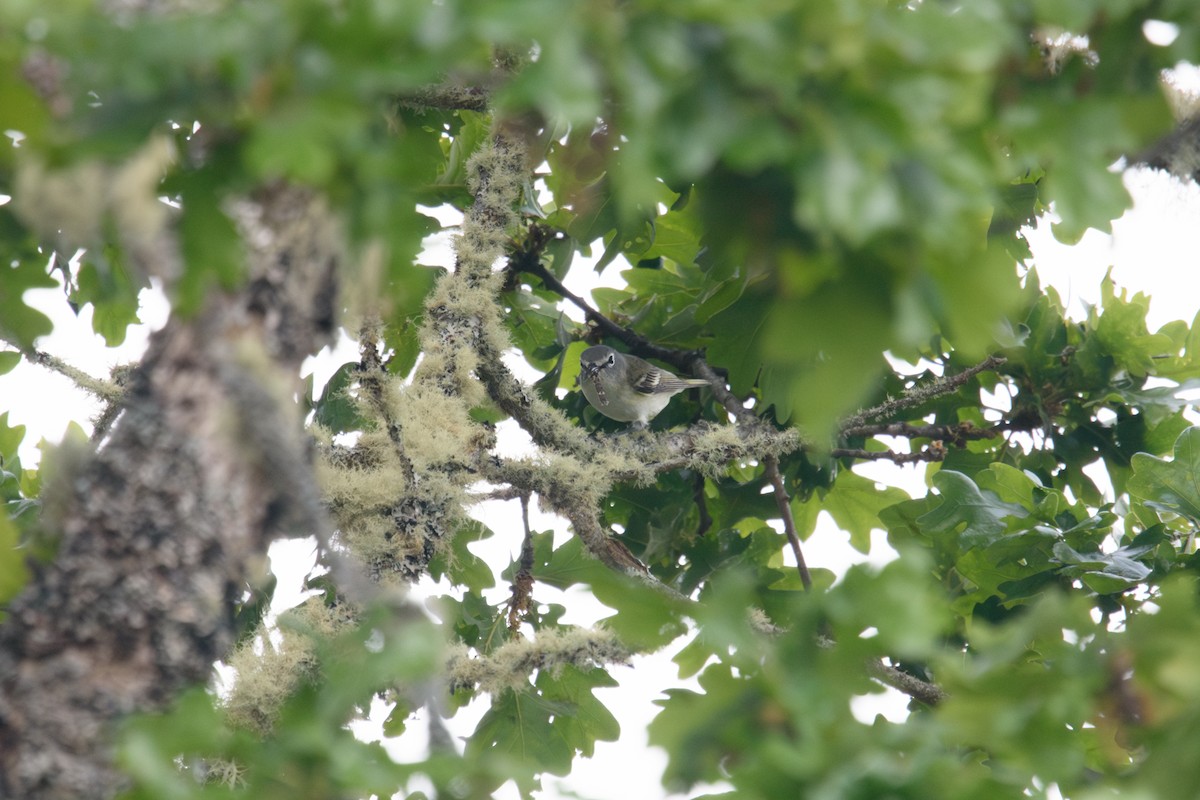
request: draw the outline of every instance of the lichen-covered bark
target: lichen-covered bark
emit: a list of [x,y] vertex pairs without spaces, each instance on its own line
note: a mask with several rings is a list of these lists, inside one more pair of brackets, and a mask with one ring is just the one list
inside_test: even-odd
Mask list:
[[0,796],[27,798],[102,798],[112,796],[122,782],[111,761],[111,728],[124,714],[161,708],[182,686],[208,679],[213,662],[231,645],[233,604],[251,573],[262,564],[270,539],[280,533],[314,534],[322,519],[308,466],[299,417],[291,400],[301,359],[324,344],[333,327],[335,247],[324,208],[305,193],[277,186],[238,209],[243,228],[254,231],[250,281],[240,293],[213,295],[204,311],[193,319],[175,319],[156,335],[129,389],[124,408],[108,442],[57,479],[46,495],[46,525],[61,541],[53,562],[39,567],[0,628]]

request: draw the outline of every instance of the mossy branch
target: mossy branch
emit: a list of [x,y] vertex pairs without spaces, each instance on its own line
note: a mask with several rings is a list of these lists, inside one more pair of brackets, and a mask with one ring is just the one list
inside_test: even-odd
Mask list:
[[928,682],[876,659],[872,659],[867,662],[867,670],[871,677],[883,684],[897,690],[930,707],[938,705],[949,698],[949,694],[940,687],[935,684]]
[[514,486],[522,492],[537,493],[551,510],[567,519],[588,552],[613,570],[626,574],[647,575],[646,567],[618,540],[610,536],[600,523],[598,512],[599,502],[611,486],[611,472],[602,465],[594,465],[564,454],[547,454],[538,459],[487,460],[479,464],[480,474],[490,482]]
[[561,631],[551,629],[539,631],[534,639],[516,638],[485,656],[470,656],[464,649],[450,657],[446,671],[450,690],[473,689],[494,693],[507,689],[518,689],[528,685],[529,677],[535,670],[560,668],[569,665],[584,669],[611,664],[627,664],[634,653],[624,645],[610,632],[602,628]]
[[107,403],[118,404],[124,397],[124,389],[117,382],[98,379],[51,354],[35,349],[22,350],[26,359],[33,363],[43,366],[68,378],[78,387]]
[[416,484],[415,471],[407,453],[399,420],[395,416],[387,399],[386,387],[391,378],[386,369],[379,351],[380,330],[378,320],[368,319],[361,327],[359,337],[360,359],[358,369],[360,385],[371,409],[382,423],[393,446],[401,471],[410,487]]
[[899,398],[890,398],[884,402],[870,408],[862,410],[844,419],[839,427],[843,433],[861,428],[870,421],[891,418],[902,412],[919,406],[934,399],[952,393],[982,372],[995,369],[1008,361],[1003,356],[993,355],[959,373],[941,378],[909,388]]
[[30,362],[37,364],[60,374],[72,381],[76,386],[94,396],[105,404],[94,423],[93,441],[99,441],[107,434],[120,412],[133,367],[129,365],[121,365],[113,368],[110,380],[98,379],[51,354],[32,348],[18,348],[24,358]]

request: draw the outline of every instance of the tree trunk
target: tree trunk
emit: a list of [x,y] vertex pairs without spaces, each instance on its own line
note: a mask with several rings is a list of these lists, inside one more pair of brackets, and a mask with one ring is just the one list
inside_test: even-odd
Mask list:
[[107,798],[123,783],[112,762],[111,728],[122,715],[162,708],[182,686],[206,681],[232,641],[232,607],[278,533],[313,534],[321,519],[293,398],[301,359],[324,344],[333,329],[335,250],[323,206],[301,191],[276,187],[239,206],[240,223],[253,231],[249,281],[237,294],[212,292],[203,311],[192,319],[174,319],[156,335],[129,388],[122,413],[109,440],[53,478],[45,493],[44,523],[47,533],[61,538],[53,563],[39,565],[0,629],[0,795],[21,798]]

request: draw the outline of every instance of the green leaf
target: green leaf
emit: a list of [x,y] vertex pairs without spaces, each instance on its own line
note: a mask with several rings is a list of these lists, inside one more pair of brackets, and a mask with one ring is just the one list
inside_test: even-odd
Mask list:
[[494,535],[493,531],[481,522],[472,519],[458,528],[450,539],[448,546],[441,549],[430,559],[429,570],[431,577],[438,581],[445,575],[454,585],[463,586],[478,593],[495,585],[495,578],[490,566],[467,548],[470,543],[488,538]]
[[833,624],[842,628],[847,636],[859,636],[865,623],[878,629],[878,643],[893,660],[899,658],[916,660],[932,657],[939,652],[942,639],[954,623],[943,592],[934,580],[929,553],[911,545],[901,549],[901,556],[880,568],[867,565],[856,565],[847,570],[842,581],[830,591],[827,606]]
[[315,411],[315,422],[336,433],[363,430],[369,424],[359,410],[357,401],[352,392],[358,376],[358,362],[347,362],[339,367],[324,386],[320,400],[311,401],[311,389],[309,400]]
[[595,753],[595,742],[600,741],[616,741],[620,734],[620,727],[615,717],[593,694],[594,689],[616,687],[618,683],[602,668],[593,668],[585,671],[568,664],[553,670],[540,670],[536,682],[537,687],[544,697],[551,701],[570,704],[573,710],[567,714],[557,716],[553,722],[556,734],[562,737],[569,746],[580,755],[591,758]]
[[20,546],[19,534],[16,527],[6,515],[0,513],[0,607],[6,605],[25,585],[30,577],[25,562],[25,551]]
[[694,263],[700,250],[700,239],[702,231],[696,214],[686,210],[679,212],[672,211],[658,217],[653,221],[651,239],[644,250],[637,254],[643,259],[664,257],[682,265]]
[[402,735],[406,731],[408,718],[412,715],[413,711],[406,700],[400,699],[384,721],[383,726],[383,732],[385,736],[392,737],[397,737]]
[[22,357],[20,352],[10,351],[2,351],[0,354],[0,375],[6,374],[14,369],[20,362]]
[[560,351],[554,346],[561,315],[556,305],[530,292],[519,290],[505,296],[510,300],[505,319],[514,344],[518,346],[528,362],[538,370],[548,370],[556,361]]
[[150,284],[135,281],[124,266],[117,261],[115,252],[110,250],[102,255],[87,252],[76,279],[76,289],[71,295],[72,302],[79,305],[90,303],[93,307],[93,329],[104,338],[107,346],[114,347],[124,342],[128,326],[139,322],[138,314],[140,289]]
[[[51,124],[51,115],[45,103],[26,76],[22,75],[22,60],[19,55],[20,51],[10,45],[0,57],[0,131],[19,131],[27,137],[27,146],[40,144]],[[0,166],[8,167],[15,156],[15,148],[0,147]]]
[[577,341],[571,343],[565,350],[562,361],[562,368],[556,388],[574,391],[578,390],[578,378],[581,371],[580,358],[582,353],[588,346],[587,342]]
[[185,262],[184,274],[178,285],[177,307],[185,314],[195,313],[199,310],[208,292],[215,284],[229,289],[240,278],[245,263],[241,241],[235,226],[222,209],[223,198],[217,176],[211,169],[179,177],[177,185],[182,205],[178,226],[181,247]]
[[698,678],[702,692],[673,688],[665,689],[666,699],[654,701],[663,708],[648,727],[649,742],[667,751],[669,760],[664,779],[668,784],[689,787],[701,781],[714,781],[722,779],[721,763],[725,754],[740,751],[743,746],[758,739],[755,731],[761,728],[755,714],[764,700],[754,680],[744,677],[734,677],[728,664],[711,664]]
[[602,576],[594,576],[589,583],[598,601],[618,612],[600,621],[602,625],[615,633],[622,643],[635,650],[654,650],[669,643],[688,631],[679,603],[642,582],[624,575],[609,572]]
[[963,549],[989,544],[1006,531],[1008,518],[1024,518],[1028,513],[1018,505],[1001,501],[991,492],[984,492],[964,474],[943,469],[934,475],[933,484],[942,497],[942,503],[917,519],[917,524],[927,531],[935,533],[956,533]]
[[[996,598],[1005,603],[1023,602],[1038,593],[1052,576],[1055,564],[1050,555],[1053,547],[1059,543],[1059,534],[1041,527],[1004,535],[981,547],[974,547],[958,556],[954,570],[967,582],[962,596],[956,603],[955,608],[966,616],[974,605]],[[1032,581],[1033,587],[1026,585]]]
[[[419,329],[423,319],[423,304],[443,270],[419,265],[403,264],[405,253],[400,250],[392,254],[395,264],[391,272],[391,283],[387,286],[386,297],[391,304],[391,313],[384,331],[384,343],[394,351],[388,362],[388,371],[396,375],[407,375],[413,368],[420,353]],[[398,250],[401,245],[420,242],[420,231],[412,231],[412,240],[402,231],[395,234],[400,239],[395,246]],[[421,215],[421,221],[429,219]]]
[[443,168],[437,179],[437,183],[443,185],[466,187],[468,177],[466,167],[467,162],[486,141],[491,127],[491,116],[487,114],[464,110],[458,110],[454,114],[461,120],[461,124],[450,141]]
[[1192,427],[1182,433],[1175,443],[1173,461],[1142,453],[1134,455],[1132,462],[1134,473],[1126,486],[1130,494],[1142,500],[1149,508],[1181,515],[1189,519],[1193,525],[1200,525],[1200,427]]
[[[533,573],[536,580],[557,588],[563,589],[577,583],[588,582],[606,574],[606,569],[599,561],[587,554],[578,537],[573,537],[549,555],[548,561],[542,562],[537,558]],[[543,536],[543,541],[548,542],[552,541],[552,537]]]
[[283,178],[314,186],[324,185],[334,176],[341,155],[356,145],[355,139],[361,136],[367,122],[362,107],[346,99],[326,94],[294,101],[273,110],[260,121],[247,141],[244,152],[247,167],[257,177],[268,181]]
[[0,336],[21,348],[32,348],[37,337],[49,334],[54,329],[51,321],[45,314],[25,304],[24,295],[27,290],[38,288],[54,288],[59,284],[47,273],[45,256],[36,262],[26,261],[6,245],[4,238],[6,225],[1,224],[10,220],[10,214],[5,207],[0,207],[0,255],[6,256],[3,278],[0,282]]
[[1150,567],[1130,557],[1129,553],[1123,549],[1111,554],[1097,552],[1082,554],[1076,551],[1063,542],[1057,542],[1054,547],[1054,555],[1065,565],[1064,574],[1078,578],[1089,588],[1099,594],[1106,594],[1123,592],[1144,582],[1150,575],[1152,571]]
[[883,528],[878,515],[883,509],[908,499],[907,493],[896,487],[878,487],[875,482],[863,477],[852,471],[847,470],[839,473],[833,486],[825,494],[820,503],[821,509],[828,511],[840,528],[850,534],[850,544],[861,553],[868,553],[870,549],[870,534],[873,528]]
[[[714,337],[709,349],[711,363],[727,370],[731,387],[736,394],[745,396],[750,394],[758,380],[763,363],[762,351],[766,334],[766,318],[772,307],[771,297],[761,292],[748,292],[723,311],[715,315],[710,321]],[[778,402],[779,398],[773,395],[770,402]]]
[[[774,302],[766,316],[761,358],[765,364],[780,371],[779,391],[786,392],[786,399],[768,391],[764,380],[763,402],[782,408],[786,402],[795,408],[797,417],[818,436],[828,434],[845,413],[863,404],[878,381],[883,364],[882,352],[887,347],[891,301],[887,294],[887,283],[881,279],[872,280],[864,269],[852,280],[829,283],[805,297]],[[856,321],[851,327],[844,324],[851,317]]]
[[1156,373],[1156,360],[1177,349],[1168,335],[1147,331],[1146,316],[1149,310],[1149,298],[1140,292],[1127,299],[1124,291],[1117,295],[1111,276],[1107,276],[1102,283],[1102,313],[1096,308],[1091,309],[1088,322],[1095,333],[1084,343],[1083,356],[1087,355],[1090,348],[1094,346],[1113,359],[1116,365],[1137,378]]
[[26,426],[22,425],[10,426],[8,420],[10,412],[6,411],[0,414],[0,465],[15,459],[18,449],[24,438]]
[[478,592],[466,591],[461,600],[446,595],[429,600],[430,610],[452,629],[455,637],[467,645],[475,647],[482,653],[490,652],[509,639],[506,616],[502,611],[491,605]]
[[473,761],[499,758],[524,792],[533,791],[535,774],[546,772],[557,775],[566,775],[570,770],[574,749],[564,736],[555,728],[554,719],[572,714],[574,707],[570,702],[549,699],[531,687],[523,690],[505,690],[493,699],[491,707],[484,714],[467,743],[465,757]]

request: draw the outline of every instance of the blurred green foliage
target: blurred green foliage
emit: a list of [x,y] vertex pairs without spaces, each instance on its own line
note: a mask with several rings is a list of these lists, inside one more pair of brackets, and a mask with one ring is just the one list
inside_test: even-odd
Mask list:
[[[616,486],[602,504],[603,520],[679,599],[608,573],[573,539],[555,549],[550,533],[534,536],[534,579],[550,587],[587,586],[614,614],[603,623],[633,649],[660,650],[694,634],[675,659],[699,690],[666,687],[649,738],[669,755],[665,784],[679,791],[717,781],[741,798],[1109,796],[1191,797],[1200,730],[1195,534],[1200,520],[1200,447],[1179,393],[1200,381],[1198,326],[1181,321],[1150,331],[1145,297],[1106,287],[1085,320],[1069,320],[1056,293],[1017,271],[1028,250],[1021,228],[1053,205],[1062,239],[1107,226],[1130,202],[1114,164],[1170,129],[1159,73],[1198,52],[1200,6],[1184,0],[979,0],[975,2],[588,0],[213,2],[214,11],[109,17],[85,1],[7,0],[0,9],[0,128],[20,146],[0,145],[0,285],[0,336],[23,348],[52,329],[23,293],[59,284],[111,345],[121,342],[151,273],[123,204],[169,198],[184,264],[169,289],[177,313],[194,313],[214,287],[239,285],[243,250],[227,204],[256,185],[285,179],[323,192],[350,239],[346,283],[363,282],[383,306],[391,370],[406,376],[421,354],[416,330],[437,271],[416,264],[424,237],[441,229],[428,208],[469,206],[465,162],[486,141],[494,114],[527,121],[535,150],[514,251],[541,231],[536,257],[553,276],[625,258],[624,285],[589,298],[609,318],[668,348],[699,348],[771,425],[803,425],[819,446],[780,459],[802,539],[825,511],[863,554],[881,529],[901,556],[885,567],[814,573],[821,591],[806,594],[783,555],[787,547],[759,460],[730,463],[722,474],[666,473],[653,487]],[[338,641],[320,643],[321,680],[290,699],[271,738],[229,730],[207,692],[186,694],[167,715],[130,722],[119,749],[136,797],[359,797],[433,783],[441,797],[482,797],[510,779],[527,795],[621,732],[593,690],[614,685],[604,669],[539,669],[526,685],[497,693],[463,753],[441,747],[402,765],[344,728],[380,692],[436,677],[442,636],[488,654],[515,636],[484,591],[517,572],[476,558],[467,547],[491,531],[466,527],[429,569],[457,589],[436,604],[441,626],[378,613]],[[912,447],[945,446],[920,498],[867,480],[831,447],[884,450],[876,435],[836,438],[844,415],[970,366],[995,351],[1007,361],[882,422],[1006,429],[959,445],[913,436]],[[503,295],[512,343],[542,373],[544,397],[569,384],[585,330],[563,319],[557,294],[528,275]],[[15,458],[24,431],[0,415],[0,601],[17,591],[40,480]],[[879,693],[862,664],[880,658],[951,693],[936,709],[913,702],[906,721],[855,717],[860,699]],[[367,424],[346,396],[356,365],[346,364],[308,407],[323,426],[342,434]],[[170,164],[134,197],[107,198],[109,183],[156,136],[171,141]],[[707,393],[677,397],[655,427],[727,419]],[[479,86],[492,110],[439,107],[428,86]],[[1087,39],[1048,70],[1041,45],[1066,31]],[[202,758],[243,765],[227,784],[193,780]],[[612,429],[573,392],[553,402],[580,423]],[[536,629],[564,629],[562,605],[536,606],[526,621]],[[1146,40],[1148,19],[1176,24],[1180,35],[1165,47]],[[410,701],[395,697],[389,735],[403,731]],[[782,632],[767,637],[746,623],[751,607]],[[897,374],[883,354],[920,364],[918,374]],[[520,63],[497,72],[496,53]],[[19,359],[0,352],[0,373]]]

